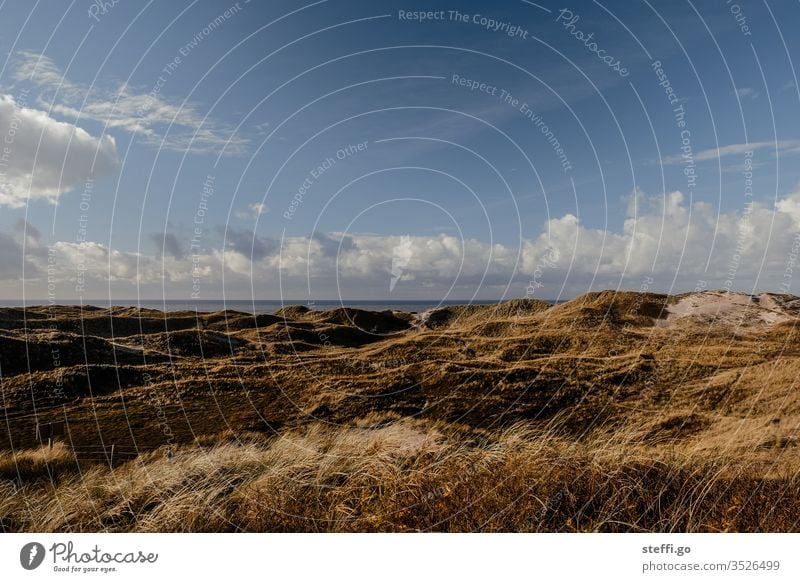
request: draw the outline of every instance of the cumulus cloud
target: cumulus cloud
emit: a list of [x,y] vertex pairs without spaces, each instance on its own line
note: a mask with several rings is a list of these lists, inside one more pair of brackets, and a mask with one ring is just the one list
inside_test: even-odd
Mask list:
[[650,198],[639,190],[628,215],[617,229],[592,228],[570,213],[542,224],[541,234],[516,247],[444,234],[428,236],[329,233],[290,237],[281,241],[261,236],[250,230],[219,231],[221,242],[188,256],[174,238],[155,235],[162,254],[153,255],[117,250],[98,243],[55,242],[56,267],[48,269],[48,256],[34,227],[21,223],[16,236],[0,235],[0,279],[12,280],[20,277],[23,247],[25,241],[26,279],[31,286],[44,281],[44,273],[72,283],[82,275],[89,281],[151,286],[155,289],[184,290],[200,277],[209,297],[217,296],[224,279],[226,292],[245,294],[252,288],[263,297],[276,294],[278,281],[296,294],[309,285],[320,296],[331,296],[338,288],[351,296],[381,295],[391,288],[394,296],[443,296],[453,286],[455,296],[465,296],[481,289],[484,296],[500,296],[508,286],[510,295],[523,295],[532,287],[539,298],[557,298],[561,292],[567,296],[605,288],[638,289],[646,279],[651,290],[675,292],[694,289],[700,281],[709,288],[793,292],[791,277],[800,245],[800,188],[781,198],[774,206],[743,197],[740,209],[720,213],[711,204],[700,202],[690,204],[680,191]]
[[269,212],[269,208],[266,204],[262,203],[255,203],[248,205],[246,210],[240,210],[236,212],[237,218],[244,220],[255,218],[259,216],[263,215]]
[[345,235],[341,233],[316,234],[310,237],[291,237],[284,240],[282,246],[260,261],[247,266],[247,276],[251,273],[260,280],[272,277],[280,270],[284,281],[309,279],[315,289],[319,289],[321,294],[331,294],[338,284],[351,288],[356,294],[368,289],[378,292],[388,290],[413,296],[422,289],[447,290],[451,287],[461,290],[467,287],[474,289],[482,283],[505,284],[514,276],[518,249],[473,239],[463,240],[452,235],[423,236]]
[[[67,292],[70,288],[81,289],[80,293],[90,297],[99,295],[108,283],[121,284],[125,286],[165,284],[192,281],[194,263],[188,258],[176,258],[172,256],[150,255],[144,253],[115,249],[99,242],[71,242],[59,241],[52,245],[52,263],[48,272],[49,276],[62,283],[67,283]],[[217,266],[216,271],[219,275],[219,262],[212,253],[201,257],[202,262],[195,273],[200,272],[209,277],[212,273],[211,264]]]
[[81,278],[87,278],[105,281],[115,281],[122,280],[132,283],[144,281],[154,281],[159,279],[157,262],[154,257],[142,256],[133,252],[125,252],[111,249],[101,243],[93,242],[72,243],[68,242],[58,242],[53,245],[57,255],[57,263],[59,271],[63,277],[70,281],[75,281]]
[[39,97],[40,102],[51,108],[53,112],[74,119],[89,119],[101,122],[112,128],[134,133],[153,146],[184,152],[187,148],[196,153],[224,153],[230,155],[241,154],[249,141],[233,133],[231,128],[213,119],[204,118],[195,103],[174,101],[166,97],[167,84],[158,82],[152,88],[137,88],[124,83],[109,85],[98,83],[89,86],[67,79],[54,61],[45,55],[28,51],[19,51],[17,55],[15,78],[19,81],[27,81],[39,87],[43,92]]
[[689,205],[681,192],[673,192],[661,197],[648,198],[642,212],[626,219],[620,231],[588,228],[571,215],[549,221],[543,234],[526,245],[524,271],[530,272],[554,255],[559,258],[547,266],[542,278],[558,286],[567,278],[575,287],[610,287],[637,288],[644,277],[653,277],[661,290],[692,289],[701,281],[716,288],[733,289],[763,288],[781,290],[795,239],[800,230],[800,194],[791,194],[778,202],[774,208],[748,199],[742,200],[741,210],[719,213],[709,204],[701,202]]
[[239,230],[228,226],[224,233],[225,241],[225,249],[233,252],[252,261],[259,261],[276,251],[278,247],[278,243],[272,239],[261,237],[251,230]]
[[800,226],[800,188],[797,191],[782,199],[777,202],[776,205],[777,210],[787,215],[794,221],[795,227]]
[[117,171],[118,163],[115,141],[111,136],[95,137],[75,125],[55,120],[43,111],[23,106],[10,95],[0,93],[0,135],[4,136],[0,149],[0,205],[16,208],[22,207],[30,200],[42,199],[55,205],[61,195],[95,177],[109,174]]

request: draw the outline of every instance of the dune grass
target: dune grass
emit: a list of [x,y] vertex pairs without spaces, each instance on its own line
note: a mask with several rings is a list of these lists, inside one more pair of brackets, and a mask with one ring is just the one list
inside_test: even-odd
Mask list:
[[684,457],[674,451],[657,456],[636,446],[605,446],[601,440],[576,442],[520,424],[492,434],[458,433],[445,425],[404,419],[386,423],[365,422],[363,427],[338,428],[318,423],[268,440],[221,438],[179,448],[169,457],[159,449],[112,469],[102,465],[79,467],[64,446],[0,456],[0,523],[6,531],[64,532],[93,531],[197,532],[238,531],[320,532],[411,531],[796,531],[800,522],[800,476],[798,472],[766,478],[734,456]]

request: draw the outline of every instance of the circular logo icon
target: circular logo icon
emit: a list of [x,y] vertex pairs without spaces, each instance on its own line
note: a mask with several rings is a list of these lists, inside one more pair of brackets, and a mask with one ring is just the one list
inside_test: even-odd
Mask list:
[[45,549],[43,545],[37,542],[30,542],[23,546],[20,552],[20,562],[23,568],[27,570],[33,570],[40,566],[45,557]]

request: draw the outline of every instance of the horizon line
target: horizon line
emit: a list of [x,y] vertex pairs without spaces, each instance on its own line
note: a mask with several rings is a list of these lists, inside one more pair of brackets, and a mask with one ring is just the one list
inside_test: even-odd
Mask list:
[[56,301],[46,298],[27,299],[23,298],[0,298],[0,303],[7,302],[24,303],[25,306],[34,306],[81,305],[94,306],[100,303],[115,306],[117,301],[128,304],[145,303],[247,303],[270,302],[292,305],[308,305],[316,303],[420,303],[498,303],[519,299],[534,299],[552,303],[568,301],[592,293],[603,293],[601,292],[647,294],[671,296],[685,295],[693,293],[731,293],[750,296],[764,294],[798,296],[786,291],[739,291],[721,288],[722,289],[697,289],[686,291],[664,292],[645,290],[634,290],[606,289],[595,291],[586,291],[582,293],[558,298],[549,298],[533,297],[525,295],[502,298],[456,298],[452,299],[414,298],[380,299],[372,298],[344,298],[284,299],[222,298],[206,299],[156,298],[119,298],[115,299],[103,298],[84,299],[80,298],[67,298]]

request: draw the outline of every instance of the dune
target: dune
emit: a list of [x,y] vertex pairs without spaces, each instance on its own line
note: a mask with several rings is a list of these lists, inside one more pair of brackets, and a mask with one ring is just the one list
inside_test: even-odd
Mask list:
[[[165,521],[159,503],[121,521],[74,513],[74,522],[28,515],[14,503],[19,490],[46,497],[36,466],[64,484],[49,494],[65,496],[79,473],[93,466],[98,480],[136,474],[135,461],[154,471],[166,470],[161,454],[175,458],[176,479],[190,480],[199,455],[254,455],[259,465],[237,464],[230,477],[238,484],[219,499],[221,513],[244,529],[315,531],[310,524],[345,504],[352,519],[335,519],[313,527],[339,531],[398,531],[427,528],[467,532],[489,522],[494,531],[624,530],[686,531],[795,531],[800,523],[800,447],[798,297],[765,293],[753,295],[715,291],[677,295],[607,291],[587,294],[558,305],[521,298],[494,305],[449,306],[416,314],[343,308],[319,312],[297,305],[259,316],[239,312],[169,313],[127,308],[37,308],[0,310],[0,377],[5,425],[0,435],[0,489],[9,487],[11,501],[0,505],[0,529],[26,530],[51,522],[53,530],[169,531],[183,522]],[[513,516],[530,509],[547,494],[551,472],[571,495],[570,505],[524,523]],[[52,460],[38,455],[35,422],[66,421],[70,437]],[[447,503],[425,502],[426,514],[402,508],[415,497],[442,488],[453,492]],[[100,443],[133,452],[108,464],[83,453]],[[30,451],[25,480],[2,470],[19,451]],[[311,521],[283,520],[255,512],[254,499],[261,499],[271,516],[292,508]],[[269,493],[281,489],[323,504],[301,509]],[[354,502],[366,470],[380,492]],[[339,451],[339,457],[312,456],[286,444]],[[694,498],[688,508],[662,497],[669,491]],[[733,490],[740,500],[735,513],[720,506]],[[198,521],[189,529],[208,532],[223,525]],[[657,516],[646,503],[649,498],[669,508]],[[121,501],[95,499],[111,513]],[[698,489],[672,491],[678,478]],[[486,521],[506,503],[512,509]],[[713,483],[694,482],[696,475],[706,475]],[[329,482],[311,475],[339,474]],[[700,492],[718,492],[718,499],[705,498]],[[742,500],[742,491],[762,491]],[[173,514],[187,516],[189,504]]]
[[749,295],[741,293],[723,292],[702,292],[680,297],[677,302],[669,306],[666,318],[659,323],[664,326],[670,326],[683,319],[688,318],[718,326],[722,325],[752,327],[762,327],[792,321],[800,315],[800,302],[794,296],[763,293],[758,295]]

